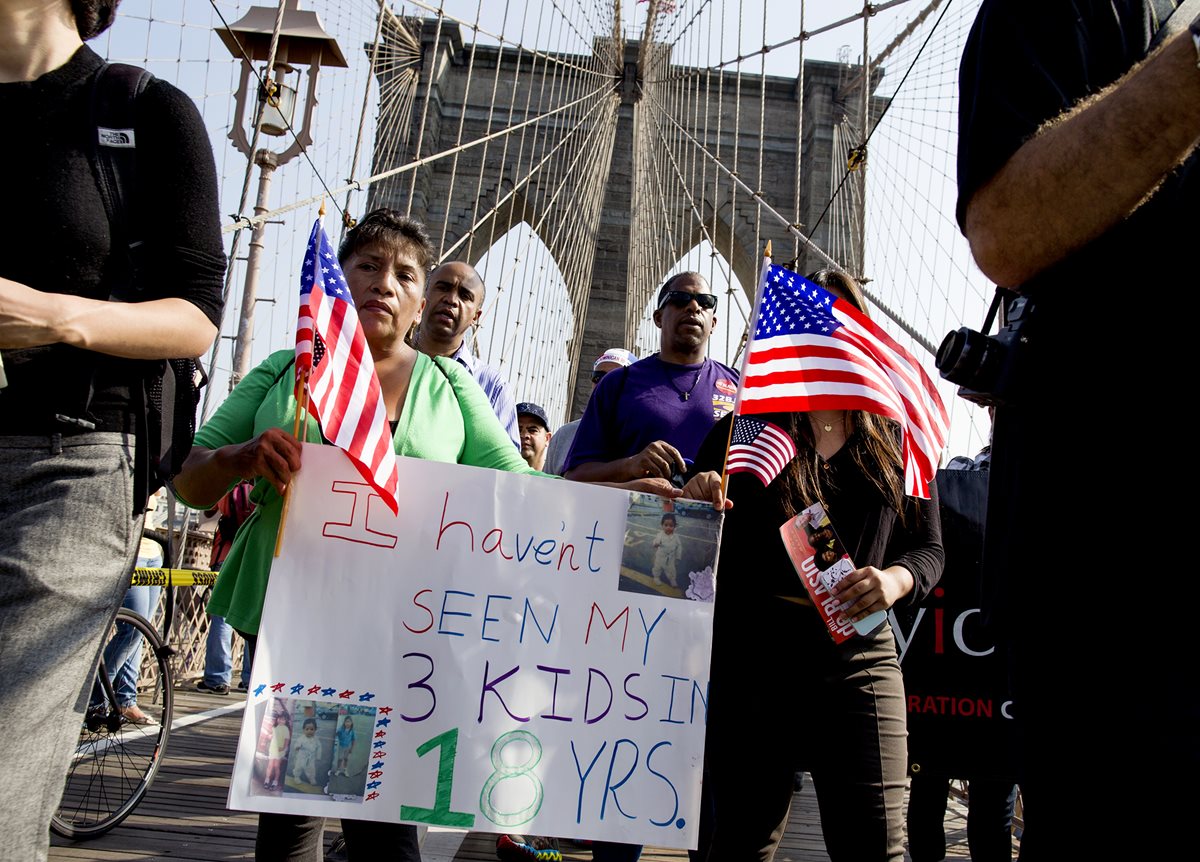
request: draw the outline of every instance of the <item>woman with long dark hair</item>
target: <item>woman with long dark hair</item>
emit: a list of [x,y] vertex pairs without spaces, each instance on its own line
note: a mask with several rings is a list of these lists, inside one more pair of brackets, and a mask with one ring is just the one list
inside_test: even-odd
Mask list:
[[[778,528],[813,503],[821,502],[856,568],[836,586],[836,596],[851,619],[916,604],[940,578],[943,559],[937,501],[905,497],[898,427],[888,419],[855,410],[756,415],[782,428],[795,443],[797,455],[767,487],[750,471],[729,475],[728,496],[735,504],[727,513],[722,538],[714,628],[706,781],[715,814],[711,838],[700,848],[699,857],[728,862],[771,860],[785,828],[797,770],[809,771],[818,797],[826,846],[833,861],[902,860],[907,749],[903,685],[891,626],[835,644],[785,550]],[[729,440],[731,415],[715,425],[696,458],[696,474],[683,492],[688,499],[713,499]],[[808,278],[866,312],[859,285],[844,274],[826,269]]]
[[[462,366],[449,357],[430,357],[414,349],[407,338],[425,305],[424,290],[434,251],[424,225],[391,209],[379,208],[367,214],[345,237],[337,253],[376,371],[398,455],[541,476],[525,463],[498,420],[483,390]],[[195,508],[209,508],[240,480],[255,482],[251,500],[257,505],[237,533],[217,579],[208,610],[223,617],[252,643],[256,643],[287,485],[301,466],[302,445],[291,432],[298,408],[294,395],[294,349],[275,351],[240,382],[196,435],[194,446],[175,484],[181,500]],[[324,817],[261,813],[255,849],[257,862],[321,862]],[[347,819],[341,820],[349,860],[384,858],[404,862],[420,862],[416,828],[410,825]],[[666,479],[645,479],[626,485],[630,490],[677,495]],[[316,421],[306,416],[309,440],[322,440]]]

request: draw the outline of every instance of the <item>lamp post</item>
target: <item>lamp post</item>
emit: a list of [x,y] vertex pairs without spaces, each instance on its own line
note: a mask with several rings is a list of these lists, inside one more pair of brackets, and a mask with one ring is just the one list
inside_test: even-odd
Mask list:
[[[346,68],[348,64],[337,42],[324,31],[316,12],[298,9],[298,0],[281,0],[283,6],[278,39],[273,57],[271,46],[280,9],[268,7],[251,7],[244,17],[229,26],[216,28],[217,34],[235,59],[241,59],[241,76],[236,98],[235,118],[228,136],[235,147],[259,167],[259,183],[254,213],[257,217],[267,212],[270,183],[275,170],[298,155],[312,143],[311,126],[316,100],[316,82],[321,65]],[[264,246],[265,222],[256,222],[253,228],[247,258],[247,268],[235,345],[230,388],[236,385],[249,369],[257,286]],[[269,63],[255,96],[262,110],[261,133],[274,137],[284,136],[291,130],[294,135],[291,145],[279,153],[263,148],[255,150],[247,137],[245,117],[251,89],[255,62]],[[287,76],[298,70],[291,64],[308,64],[308,84],[300,129],[296,129],[293,122],[298,89],[287,85]]]

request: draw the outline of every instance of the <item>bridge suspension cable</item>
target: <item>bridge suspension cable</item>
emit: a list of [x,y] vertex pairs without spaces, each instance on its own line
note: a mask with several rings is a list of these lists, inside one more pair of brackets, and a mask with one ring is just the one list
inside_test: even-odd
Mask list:
[[[837,265],[864,277],[871,301],[900,342],[928,352],[946,329],[981,319],[991,287],[975,268],[953,218],[957,61],[980,0],[824,0],[814,3],[771,0],[651,0],[645,3],[575,0],[302,0],[346,49],[350,68],[321,76],[316,141],[277,180],[277,205],[254,217],[245,214],[250,166],[224,143],[235,71],[210,29],[245,12],[254,0],[191,0],[179,21],[164,21],[152,4],[125,4],[101,52],[147,66],[194,96],[212,131],[230,223],[229,319],[234,319],[243,228],[268,225],[262,299],[275,302],[255,320],[257,358],[291,342],[295,316],[295,271],[310,219],[295,215],[330,197],[354,216],[380,203],[411,211],[429,225],[441,260],[463,259],[485,270],[487,301],[474,346],[509,378],[519,396],[566,420],[586,392],[590,352],[621,342],[646,354],[659,339],[648,319],[653,295],[665,276],[682,268],[699,269],[725,297],[711,351],[732,362],[744,338],[762,247],[767,239],[799,269]],[[945,392],[953,424],[967,427],[960,451],[986,441],[986,421]],[[868,176],[847,168],[847,154],[869,139]],[[213,354],[214,382],[227,372],[223,341]]]

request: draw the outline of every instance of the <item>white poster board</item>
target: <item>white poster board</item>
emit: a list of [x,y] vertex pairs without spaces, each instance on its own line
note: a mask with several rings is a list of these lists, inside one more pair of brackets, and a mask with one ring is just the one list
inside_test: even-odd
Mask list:
[[705,503],[679,503],[604,487],[400,458],[400,512],[395,518],[337,448],[305,445],[280,553],[272,569],[229,799],[230,808],[412,823],[686,848],[696,846],[711,642],[712,600],[721,517]]

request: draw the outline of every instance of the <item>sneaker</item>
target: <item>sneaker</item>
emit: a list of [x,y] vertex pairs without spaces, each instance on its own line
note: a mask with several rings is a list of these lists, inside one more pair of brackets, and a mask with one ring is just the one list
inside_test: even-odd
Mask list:
[[324,862],[345,862],[349,859],[348,852],[343,834],[340,832],[329,846],[324,855]]
[[225,684],[221,683],[213,685],[208,684],[205,680],[201,679],[195,686],[195,691],[208,693],[216,695],[225,696],[229,694],[229,686]]
[[236,687],[236,691],[243,693],[247,693],[249,689],[248,688],[248,683],[245,681],[239,681]]
[[519,860],[538,860],[538,862],[562,862],[563,858],[556,838],[541,836],[502,835],[497,839],[496,852],[497,858],[506,862],[519,862]]

